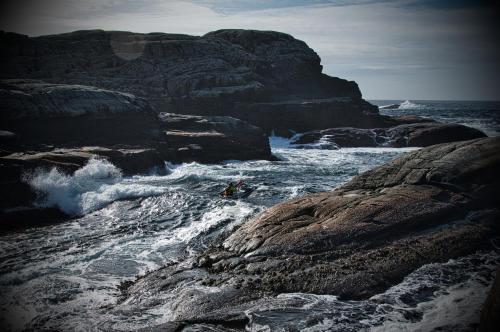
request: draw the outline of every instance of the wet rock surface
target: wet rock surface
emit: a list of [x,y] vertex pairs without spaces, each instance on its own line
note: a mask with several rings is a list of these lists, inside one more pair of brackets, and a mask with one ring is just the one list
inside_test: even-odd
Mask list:
[[141,278],[124,292],[127,303],[146,308],[160,297],[169,302],[170,320],[190,324],[231,324],[242,330],[248,319],[243,312],[250,307],[256,307],[264,298],[286,292],[294,292],[336,295],[343,299],[365,299],[394,285],[420,266],[466,255],[491,246],[489,239],[499,235],[498,218],[498,177],[500,138],[484,138],[475,140],[436,145],[413,152],[358,176],[348,183],[330,192],[313,194],[276,205],[247,222],[215,243],[193,261],[181,262],[153,272]]
[[[436,144],[486,137],[484,133],[476,129],[461,125],[422,121],[421,123],[402,124],[386,129],[382,128],[366,129],[354,128],[350,127],[344,128],[336,128],[307,132],[299,136],[292,144],[299,148],[307,148],[311,146],[320,147],[327,149],[335,149],[341,147],[424,147]],[[405,119],[394,119],[397,121],[405,121]],[[417,121],[419,119],[409,119]]]

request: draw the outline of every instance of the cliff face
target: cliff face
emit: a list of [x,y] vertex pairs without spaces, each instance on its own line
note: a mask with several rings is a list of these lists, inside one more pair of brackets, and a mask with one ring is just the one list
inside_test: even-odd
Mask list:
[[[13,33],[0,33],[0,78],[33,78],[51,83],[78,84],[86,85],[133,94],[147,99],[157,111],[206,115],[232,115],[258,111],[262,108],[254,103],[274,103],[286,101],[302,105],[304,101],[340,97],[344,98],[341,109],[353,102],[349,111],[360,116],[364,110],[376,113],[377,108],[361,100],[361,93],[356,83],[323,74],[319,56],[303,42],[283,33],[268,31],[238,30],[219,30],[200,37],[176,34],[154,33],[144,34],[95,30],[31,38]],[[317,108],[324,113],[325,103],[320,107],[308,107],[308,115],[313,116]],[[339,108],[336,102],[326,106],[329,112]],[[283,111],[278,107],[270,110],[275,113]],[[331,120],[328,127],[335,126],[335,121]],[[265,107],[268,114],[269,104]]]

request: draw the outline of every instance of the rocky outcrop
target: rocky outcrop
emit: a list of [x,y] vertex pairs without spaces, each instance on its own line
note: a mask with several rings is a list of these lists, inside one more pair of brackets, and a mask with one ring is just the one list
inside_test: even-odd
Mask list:
[[[229,117],[209,117],[168,114],[158,114],[153,111],[146,100],[127,94],[87,86],[51,84],[32,80],[5,80],[0,83],[0,95],[4,103],[1,116],[3,133],[0,143],[3,151],[50,151],[56,148],[79,148],[83,146],[99,146],[114,149],[153,149],[164,160],[176,162],[192,161],[207,162],[218,162],[230,159],[272,159],[267,137],[262,130],[240,120]],[[156,161],[152,164],[144,164],[143,170],[157,165]]]
[[255,103],[243,103],[237,104],[231,114],[235,117],[239,118],[262,128],[269,134],[273,133],[276,135],[284,137],[290,137],[295,133],[308,131],[312,128],[319,129],[323,129],[335,127],[354,126],[361,128],[387,127],[397,123],[390,117],[382,116],[378,114],[378,109],[374,106],[360,99],[344,98],[330,98],[328,99],[302,100],[283,101],[279,102]]
[[[356,83],[323,74],[320,57],[303,42],[283,33],[268,31],[244,30],[221,30],[212,32],[200,37],[176,34],[156,33],[143,34],[127,32],[92,30],[32,38],[14,33],[0,33],[0,78],[33,78],[55,83],[91,85],[104,89],[130,93],[147,99],[158,112],[167,112],[204,115],[229,115],[242,119],[262,128],[269,132],[274,128],[277,132],[304,131],[342,126],[360,126],[365,128],[382,125],[388,118],[378,114],[378,108],[361,99],[361,93]],[[292,112],[288,116],[282,112]]]
[[0,208],[1,225],[0,230],[43,224],[45,219],[52,221],[68,217],[55,209],[40,209],[32,206],[36,195],[23,180],[23,174],[42,168],[47,169],[56,168],[70,175],[94,157],[108,159],[127,175],[147,172],[153,169],[161,173],[164,169],[164,161],[189,162],[193,161],[216,163],[226,160],[273,159],[267,137],[262,130],[241,120],[225,116],[199,116],[181,115],[153,112],[147,100],[131,95],[87,86],[54,84],[31,80],[5,80],[0,82],[0,95],[2,102],[0,141],[0,188],[2,192]]
[[159,133],[156,115],[151,108],[146,100],[127,94],[87,86],[75,85],[53,84],[32,80],[2,80],[0,84],[0,97],[2,101],[2,111],[0,115],[2,129],[16,133],[20,146],[36,148],[46,145],[62,147],[76,147],[84,145],[91,145],[112,146],[117,144],[128,145],[147,145],[158,139]]
[[160,126],[163,135],[160,149],[167,159],[173,161],[195,161],[211,163],[231,159],[241,160],[256,159],[262,159],[273,160],[267,136],[261,129],[235,118],[224,116],[204,116],[184,115],[168,113],[161,113],[159,117],[161,122]]
[[480,323],[479,327],[477,331],[482,332],[492,332],[497,330],[500,325],[500,318],[499,314],[500,310],[500,266],[496,272],[496,276],[487,298],[483,306],[481,313]]
[[391,145],[396,147],[413,146],[423,147],[435,144],[474,139],[477,138],[486,137],[486,135],[479,130],[466,126],[455,124],[431,123],[417,123],[413,124],[406,124],[387,129],[386,134]]
[[424,264],[444,261],[490,247],[489,239],[499,234],[499,183],[497,172],[500,162],[500,138],[484,138],[470,141],[436,145],[413,152],[360,175],[345,185],[330,192],[313,194],[276,205],[244,224],[228,236],[217,241],[191,264],[184,262],[163,268],[140,279],[126,290],[127,302],[147,307],[149,299],[147,294],[173,294],[169,308],[174,320],[190,323],[205,322],[233,324],[243,328],[247,319],[244,313],[250,306],[258,306],[259,299],[285,292],[299,292],[337,295],[344,299],[363,299],[378,293],[399,282],[408,274]]
[[422,123],[403,124],[386,129],[382,128],[368,129],[350,128],[335,128],[303,133],[292,142],[292,146],[299,148],[310,148],[337,149],[341,147],[424,147],[436,144],[486,137],[486,135],[477,129],[457,124],[447,124],[432,122],[420,122]]
[[356,83],[323,75],[319,56],[303,42],[283,33],[268,31],[242,30],[221,30],[209,33],[201,37],[176,34],[158,33],[143,34],[128,32],[92,30],[32,38],[12,33],[1,33],[0,41],[2,47],[0,73],[2,78],[35,78],[58,83],[90,85],[112,90],[132,93],[136,95],[173,106],[178,103],[206,108],[210,105],[195,105],[199,102],[230,100],[271,99],[283,97],[289,99],[290,95],[309,98],[328,97],[349,97],[360,98],[361,94]]

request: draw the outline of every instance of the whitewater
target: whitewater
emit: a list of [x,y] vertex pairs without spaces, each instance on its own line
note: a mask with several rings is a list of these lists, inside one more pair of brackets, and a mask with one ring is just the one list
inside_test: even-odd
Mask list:
[[[73,216],[72,220],[60,224],[0,236],[0,294],[1,326],[6,330],[127,331],[166,322],[172,300],[151,294],[152,306],[144,310],[121,300],[120,285],[165,265],[178,262],[187,262],[223,232],[229,231],[274,204],[310,193],[330,190],[346,182],[354,176],[412,150],[408,148],[347,148],[336,150],[309,149],[301,150],[291,148],[287,139],[271,137],[272,151],[281,161],[230,161],[217,165],[193,163],[179,164],[165,163],[165,173],[125,177],[117,167],[105,160],[94,159],[70,176],[55,170],[26,174],[26,180],[42,194],[36,204],[42,206],[56,206]],[[307,294],[283,294],[265,300],[263,305],[247,312],[249,331],[286,331],[295,328],[306,331],[419,331],[435,329],[462,331],[473,329],[479,318],[479,307],[494,277],[495,269],[500,262],[499,254],[493,251],[477,253],[457,260],[424,266],[410,274],[403,282],[365,301],[343,301],[334,296]],[[452,117],[453,111],[421,103],[423,107],[385,112],[423,114],[452,122],[469,121],[490,133],[498,133],[498,116],[485,120],[494,110],[483,108],[486,114],[463,108]],[[241,179],[255,190],[248,198],[237,200],[222,199],[218,194],[228,182]]]

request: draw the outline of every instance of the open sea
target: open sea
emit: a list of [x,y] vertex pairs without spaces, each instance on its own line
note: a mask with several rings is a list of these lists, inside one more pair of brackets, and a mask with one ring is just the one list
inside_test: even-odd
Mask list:
[[[31,177],[31,185],[46,197],[38,205],[58,207],[75,217],[71,221],[47,227],[30,229],[22,232],[0,235],[0,325],[3,331],[43,330],[52,331],[128,331],[167,322],[171,304],[167,297],[161,297],[147,310],[138,310],[131,304],[118,302],[120,284],[169,263],[190,259],[220,233],[244,222],[270,206],[305,194],[329,190],[344,183],[356,175],[412,150],[414,148],[344,148],[337,150],[299,150],[291,148],[287,139],[270,137],[272,151],[281,161],[228,161],[220,165],[164,163],[168,174],[124,177],[118,168],[104,160],[93,160],[70,177],[55,170]],[[499,251],[478,253],[445,263],[426,265],[410,274],[404,281],[382,293],[363,301],[342,301],[333,296],[294,293],[279,295],[257,309],[246,312],[250,319],[247,331],[471,331],[479,320],[479,311],[500,260]],[[398,109],[380,109],[383,115],[419,115],[443,122],[464,124],[481,130],[490,136],[500,136],[500,102],[478,102],[374,100],[377,105],[402,104]],[[249,197],[238,200],[221,199],[218,194],[228,182],[241,179],[255,189]]]

